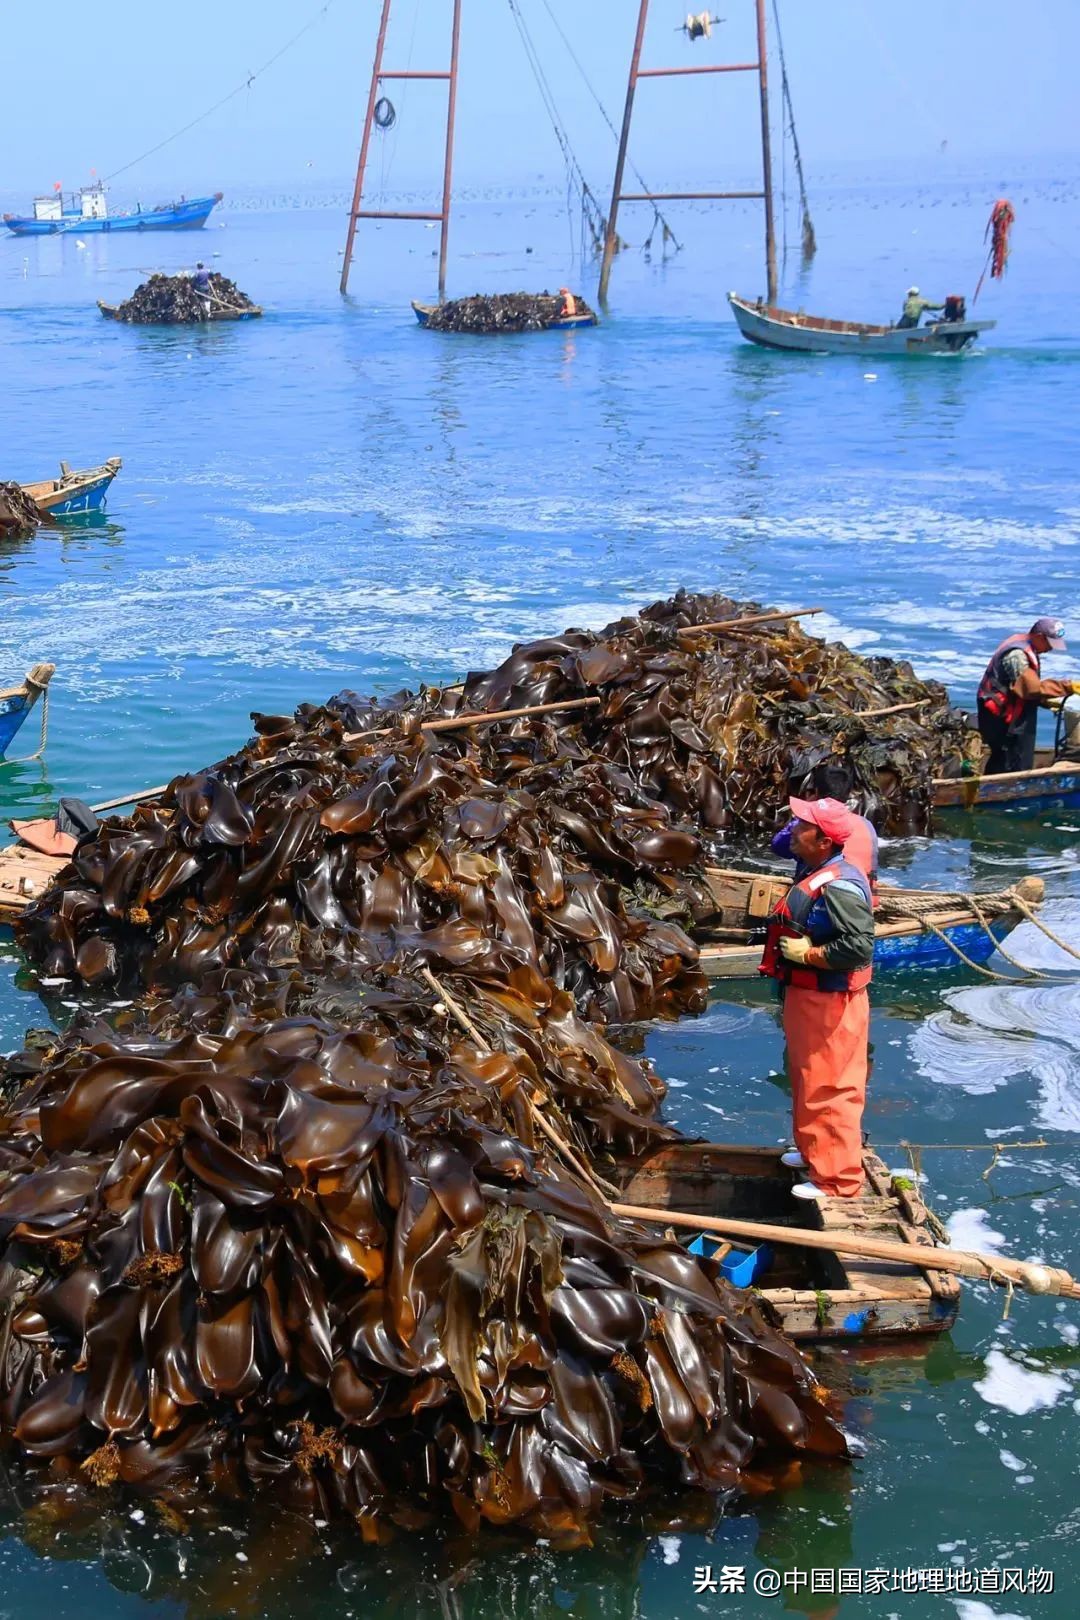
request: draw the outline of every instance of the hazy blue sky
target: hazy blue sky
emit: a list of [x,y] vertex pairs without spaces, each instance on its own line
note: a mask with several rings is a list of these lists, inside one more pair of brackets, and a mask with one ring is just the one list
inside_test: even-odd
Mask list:
[[[353,170],[379,9],[378,0],[331,0],[320,18],[318,0],[226,0],[148,5],[145,0],[51,0],[6,8],[2,188],[5,194],[75,186],[95,170],[106,177],[209,106],[253,72],[311,17],[319,20],[268,72],[203,123],[115,181],[115,197],[151,200],[173,187],[191,194],[217,187],[343,183]],[[779,0],[789,69],[807,166],[822,181],[846,158],[868,170],[908,154],[927,178],[992,157],[1019,161],[1076,150],[1075,75],[1080,52],[1080,0],[950,0],[947,5],[887,5],[878,0]],[[506,0],[464,0],[457,174],[462,186],[560,179],[564,169]],[[616,122],[621,109],[638,0],[515,0],[531,31],[589,179],[602,194],[609,185],[614,143],[551,21],[557,17]],[[757,157],[753,80],[735,75],[643,84],[633,152],[651,184],[750,167]],[[400,110],[397,129],[376,141],[371,178],[389,190],[435,186],[440,170],[442,87],[387,87]],[[747,59],[753,52],[752,0],[724,0],[714,8],[728,18],[709,44],[690,44],[677,30],[688,0],[653,0],[645,60],[654,65]],[[449,0],[397,0],[385,66],[440,67],[448,32]]]

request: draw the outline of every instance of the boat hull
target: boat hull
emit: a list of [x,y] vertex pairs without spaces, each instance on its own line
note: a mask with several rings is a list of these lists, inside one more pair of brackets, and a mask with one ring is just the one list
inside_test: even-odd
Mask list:
[[222,194],[142,212],[123,213],[103,218],[85,218],[81,214],[67,213],[55,220],[39,220],[32,217],[4,215],[3,222],[14,235],[23,237],[34,236],[80,235],[140,231],[195,229],[202,227]]
[[34,500],[41,514],[56,518],[80,515],[99,510],[104,506],[109,488],[122,464],[117,456],[98,468],[69,474],[56,480],[46,480],[20,486]]
[[[558,317],[538,331],[565,331],[598,325],[597,315],[591,313]],[[423,305],[413,301],[411,306],[421,327],[428,328],[430,317],[437,307],[432,305]],[[481,336],[524,335],[520,333],[447,333],[446,335]]]
[[981,333],[997,325],[992,321],[943,322],[916,328],[879,327],[803,316],[769,306],[757,306],[730,293],[729,302],[742,336],[756,345],[772,349],[814,354],[846,354],[869,358],[950,357],[969,349]]
[[15,696],[0,698],[0,760],[4,759],[7,749],[27,718],[33,705],[33,701],[28,694],[21,693]]
[[936,809],[1019,811],[1033,813],[1056,809],[1080,807],[1080,761],[1054,761],[1049,751],[1038,751],[1036,768],[1031,771],[988,776],[936,780],[934,784],[933,802]]
[[189,326],[193,324],[212,324],[255,319],[263,316],[263,310],[259,305],[237,310],[214,309],[200,321],[194,323],[169,321],[147,322],[127,322],[120,316],[118,308],[98,300],[98,307],[103,317],[120,323],[143,327],[150,326]]
[[[881,1159],[868,1148],[862,1157],[866,1188],[857,1198],[798,1203],[792,1197],[792,1185],[803,1176],[780,1165],[779,1150],[702,1142],[668,1144],[614,1172],[624,1202],[656,1209],[660,1228],[665,1210],[737,1220],[752,1220],[796,1228],[904,1239],[931,1255],[926,1208],[915,1186],[898,1186]],[[753,1272],[754,1295],[791,1338],[806,1343],[839,1340],[855,1344],[884,1339],[924,1339],[950,1329],[958,1313],[960,1289],[956,1277],[906,1264],[864,1260],[775,1243],[764,1269]]]
[[[989,960],[999,945],[1023,919],[1023,913],[1016,907],[988,920],[986,929],[966,910],[949,910],[945,902],[933,910],[933,891],[900,890],[884,885],[880,896],[916,906],[933,928],[925,928],[917,916],[887,919],[887,911],[876,920],[873,967],[876,973],[904,971],[922,972],[962,966],[958,951],[979,966]],[[710,867],[707,877],[717,908],[714,933],[733,932],[744,937],[737,941],[709,939],[709,922],[704,923],[698,937],[700,967],[708,977],[718,979],[757,979],[762,954],[765,922],[789,886],[784,878]],[[1028,905],[1038,905],[1045,891],[1041,880],[1029,878],[1019,888]]]

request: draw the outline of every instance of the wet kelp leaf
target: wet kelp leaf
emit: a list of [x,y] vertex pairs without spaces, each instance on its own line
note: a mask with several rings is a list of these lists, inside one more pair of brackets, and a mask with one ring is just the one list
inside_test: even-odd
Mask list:
[[[844,1441],[799,1356],[718,1283],[715,1268],[638,1226],[613,1220],[591,1192],[517,1136],[522,1087],[596,1087],[598,1115],[613,1093],[631,1121],[635,1094],[652,1096],[643,1071],[579,1023],[568,995],[531,1023],[494,1000],[471,1003],[483,1024],[504,1017],[502,1051],[484,1052],[433,1026],[429,1005],[383,988],[345,1030],[312,1017],[259,1014],[275,997],[273,982],[232,976],[159,1005],[138,1033],[85,1045],[69,1034],[0,1116],[0,1269],[0,1427],[27,1455],[79,1465],[84,1479],[162,1488],[275,1489],[302,1511],[374,1519],[452,1502],[467,1519],[523,1523],[547,1535],[579,1535],[604,1502],[677,1477],[697,1487],[730,1490],[744,1471],[805,1452],[842,1457]],[[96,1145],[77,1159],[61,1145],[83,1133]],[[80,1232],[72,1255],[54,1240],[57,1229]],[[19,1272],[5,1260],[5,1247],[29,1257]]]

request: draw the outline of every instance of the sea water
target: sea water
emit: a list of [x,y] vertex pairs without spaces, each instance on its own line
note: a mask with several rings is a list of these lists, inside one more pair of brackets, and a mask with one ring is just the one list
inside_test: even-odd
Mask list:
[[[640,254],[647,223],[627,212],[608,314],[598,330],[489,339],[422,333],[407,304],[434,295],[436,234],[415,223],[364,230],[347,300],[337,294],[345,222],[340,198],[245,196],[219,209],[203,234],[0,242],[1,477],[28,480],[122,455],[106,518],[0,544],[1,684],[42,658],[56,662],[45,761],[0,767],[0,815],[34,814],[68,792],[91,801],[159,782],[230,752],[250,734],[250,711],[281,712],[344,687],[385,692],[491,665],[518,639],[606,621],[684,586],[827,611],[808,625],[863,652],[905,657],[968,705],[990,648],[1043,613],[1062,615],[1080,644],[1077,553],[1080,326],[1075,300],[1076,173],[945,174],[914,191],[884,178],[841,176],[814,201],[820,252],[810,268],[787,255],[781,301],[815,313],[873,320],[893,318],[912,281],[932,296],[974,291],[990,202],[1004,191],[1018,210],[1007,280],[985,287],[975,312],[1000,324],[963,359],[899,362],[769,354],[744,344],[727,314],[726,291],[762,292],[760,218],[750,206],[679,212],[680,255]],[[788,1610],[849,1616],[1047,1616],[1068,1612],[1080,1568],[1074,1462],[1080,1425],[1080,1307],[1018,1296],[1002,1320],[1002,1295],[966,1284],[957,1329],[924,1356],[824,1357],[820,1375],[845,1393],[845,1420],[862,1453],[850,1470],[810,1470],[785,1493],[747,1502],[709,1528],[696,1501],[604,1522],[592,1548],[563,1554],[523,1536],[401,1535],[387,1548],[254,1508],[168,1524],[152,1506],[121,1502],[68,1523],[38,1506],[0,1462],[0,1614],[213,1615],[661,1617]],[[1078,963],[1024,924],[1011,948],[1052,977],[1011,986],[951,972],[876,983],[868,1130],[890,1165],[909,1166],[901,1141],[920,1143],[930,1202],[963,1243],[1080,1267]],[[789,1119],[780,1030],[768,996],[733,985],[698,1020],[650,1028],[646,1047],[669,1082],[668,1118],[712,1139],[779,1143]],[[883,869],[901,882],[998,887],[1031,870],[1046,878],[1055,931],[1080,946],[1077,813],[951,817],[935,840],[885,842]],[[505,194],[467,203],[454,220],[449,292],[572,286],[593,296],[596,267],[574,260],[579,225],[552,197]],[[163,331],[104,322],[94,302],[123,299],[149,270],[191,268],[197,256],[229,275],[267,311],[260,322]],[[15,1049],[25,1028],[69,1017],[62,993],[45,1004],[6,935],[0,938],[0,1049]],[[893,1570],[1052,1569],[1056,1591],[890,1592]],[[743,1571],[746,1593],[695,1592],[695,1569]],[[862,1595],[811,1592],[813,1570],[847,1570]],[[762,1571],[777,1571],[779,1596],[754,1595]],[[11,750],[37,746],[36,715]],[[1077,672],[1071,653],[1047,667]]]

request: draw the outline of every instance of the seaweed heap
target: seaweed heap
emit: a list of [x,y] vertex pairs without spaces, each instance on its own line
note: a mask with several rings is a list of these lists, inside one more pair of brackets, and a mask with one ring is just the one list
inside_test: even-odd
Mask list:
[[[564,299],[546,292],[538,294],[520,293],[481,295],[446,301],[432,309],[425,324],[431,329],[449,332],[464,332],[477,334],[512,333],[544,330],[564,314]],[[576,294],[576,310],[579,315],[593,315],[585,300]]]
[[170,276],[156,272],[114,311],[116,320],[134,324],[192,324],[227,318],[241,311],[260,313],[255,305],[228,277],[212,271],[209,282],[210,311],[205,313],[205,295],[198,292],[190,276],[185,274]]
[[27,1079],[0,1124],[0,1425],[31,1459],[68,1459],[95,1485],[119,1480],[157,1492],[208,1480],[218,1489],[273,1489],[319,1517],[348,1512],[366,1529],[386,1515],[410,1524],[448,1498],[466,1526],[519,1521],[543,1535],[575,1536],[606,1499],[631,1499],[651,1485],[735,1493],[745,1472],[805,1455],[845,1457],[846,1445],[798,1353],[717,1278],[716,1268],[642,1226],[612,1220],[587,1186],[536,1152],[529,1057],[450,1040],[429,1007],[382,993],[349,1032],[315,1019],[249,1020],[220,983],[213,996],[183,996],[158,1016],[158,1028],[121,1039],[100,1025],[48,1057],[17,1060]]
[[35,501],[15,482],[0,482],[0,536],[25,537],[31,535],[40,524],[54,521],[44,516],[39,510]]

